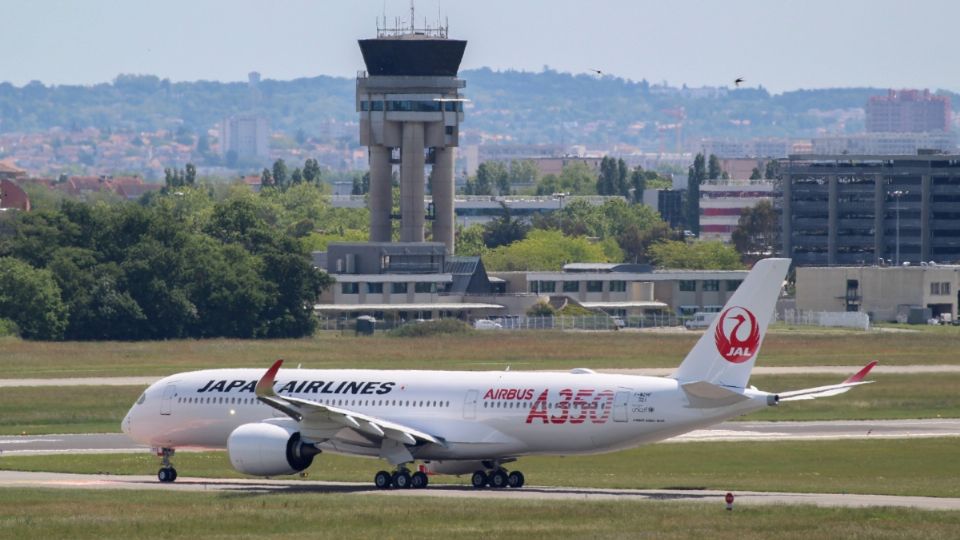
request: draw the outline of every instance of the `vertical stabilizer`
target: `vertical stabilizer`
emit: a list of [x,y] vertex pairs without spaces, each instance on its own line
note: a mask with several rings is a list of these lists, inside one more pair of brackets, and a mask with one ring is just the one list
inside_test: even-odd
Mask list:
[[776,304],[780,291],[791,261],[785,258],[769,258],[757,262],[744,281],[735,292],[672,376],[682,383],[701,381],[729,387],[744,388],[747,383]]

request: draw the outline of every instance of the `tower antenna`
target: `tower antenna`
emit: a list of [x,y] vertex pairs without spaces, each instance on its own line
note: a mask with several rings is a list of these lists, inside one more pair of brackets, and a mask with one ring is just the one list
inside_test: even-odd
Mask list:
[[410,19],[411,26],[410,28],[412,34],[415,30],[415,9],[414,0],[411,0],[410,5],[411,18]]

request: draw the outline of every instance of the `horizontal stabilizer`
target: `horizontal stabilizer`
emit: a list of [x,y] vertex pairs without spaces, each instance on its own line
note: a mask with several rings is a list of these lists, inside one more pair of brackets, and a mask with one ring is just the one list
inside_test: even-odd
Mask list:
[[682,384],[681,387],[687,395],[691,407],[696,408],[714,408],[732,405],[750,399],[750,398],[742,394],[724,387],[703,381]]
[[841,383],[837,384],[785,392],[779,394],[779,401],[783,402],[788,401],[808,400],[837,395],[847,392],[853,387],[874,382],[872,381],[862,381],[873,367],[877,365],[877,361],[873,361],[868,364],[857,373]]

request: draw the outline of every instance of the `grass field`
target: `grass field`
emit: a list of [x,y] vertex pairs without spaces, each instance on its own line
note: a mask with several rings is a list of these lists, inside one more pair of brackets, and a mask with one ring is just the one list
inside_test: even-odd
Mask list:
[[494,539],[587,538],[675,538],[708,537],[712,539],[822,538],[953,539],[960,533],[960,512],[940,512],[885,508],[853,509],[818,508],[809,506],[738,506],[734,512],[726,512],[722,505],[667,502],[489,501],[466,499],[427,499],[406,495],[400,497],[315,494],[254,495],[111,491],[77,491],[0,489],[0,537],[7,538],[213,538],[490,538]]
[[[960,460],[956,460],[958,438],[794,442],[709,442],[650,445],[631,450],[596,456],[522,458],[515,467],[524,471],[529,485],[611,488],[693,488],[727,490],[852,493],[953,497],[960,497]],[[153,475],[159,466],[158,457],[147,454],[23,456],[0,456],[0,469],[10,470]],[[322,454],[308,471],[309,478],[334,481],[371,482],[375,472],[387,466],[380,460]],[[231,468],[225,452],[178,453],[174,462],[181,476],[228,478],[244,477]],[[434,482],[468,485],[469,477],[435,476]]]
[[0,389],[0,435],[31,435],[61,433],[99,433],[120,432],[120,421],[143,391],[144,386],[72,386],[68,387],[16,387]]
[[[870,376],[876,383],[854,389],[843,395],[811,401],[790,402],[740,418],[744,420],[798,420],[948,418],[960,418],[960,374],[917,374],[913,375],[880,375]],[[144,386],[75,386],[71,387],[16,387],[3,389],[0,401],[0,435],[22,434],[31,435],[58,433],[95,433],[118,432],[121,419],[142,391]],[[764,390],[776,392],[787,390],[814,387],[839,382],[839,376],[768,376],[754,376],[750,382]]]
[[[285,358],[289,364],[313,368],[485,369],[531,369],[676,367],[699,336],[695,333],[623,332],[542,332],[476,332],[464,335],[398,339],[384,334],[363,338],[323,331],[312,338],[293,340],[186,340],[153,342],[32,342],[11,338],[0,339],[0,370],[6,378],[88,377],[134,375],[165,375],[179,371],[215,367],[267,367],[274,358]],[[956,349],[960,327],[939,327],[911,332],[868,332],[812,329],[780,328],[766,338],[758,366],[854,365],[878,359],[883,365],[936,364],[960,364]]]

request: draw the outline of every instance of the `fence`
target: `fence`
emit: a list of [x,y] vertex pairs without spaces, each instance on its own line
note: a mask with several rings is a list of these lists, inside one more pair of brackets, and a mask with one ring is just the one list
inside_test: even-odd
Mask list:
[[870,329],[870,322],[869,317],[866,313],[860,312],[837,312],[815,311],[807,311],[791,309],[786,309],[784,312],[783,322],[795,325],[806,325],[826,327],[844,327],[861,329],[866,331]]
[[[622,328],[636,328],[681,327],[688,318],[670,314],[652,313],[644,316],[614,317],[606,315],[562,316],[528,316],[496,317],[490,318],[501,326],[497,329],[508,330],[618,330]],[[339,318],[320,318],[319,330],[350,332],[355,330],[355,320]],[[425,321],[405,321],[397,319],[378,319],[374,325],[377,332],[390,330],[405,324],[417,324]],[[474,321],[465,321],[472,325]]]

